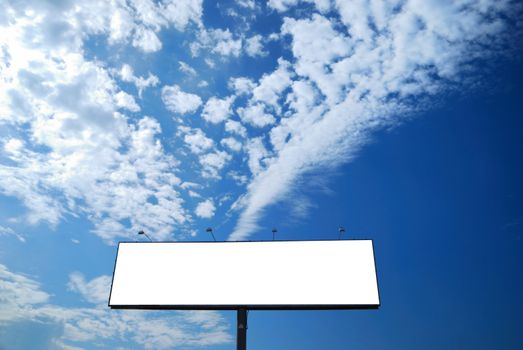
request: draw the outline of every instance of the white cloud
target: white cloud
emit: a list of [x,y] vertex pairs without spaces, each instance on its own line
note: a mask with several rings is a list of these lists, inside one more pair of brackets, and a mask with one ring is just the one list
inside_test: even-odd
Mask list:
[[202,103],[201,98],[197,95],[189,93],[182,91],[178,85],[174,85],[170,86],[164,86],[162,89],[162,99],[167,109],[171,111],[179,114],[183,114],[195,112],[199,107]]
[[143,50],[145,52],[154,52],[158,51],[162,48],[162,44],[154,31],[146,28],[142,26],[138,26],[135,30],[135,35],[132,42],[132,45]]
[[[61,8],[66,11],[58,16],[48,18],[48,22],[59,21],[64,18],[76,28],[82,29],[88,33],[107,34],[109,45],[126,44],[131,39],[132,45],[146,52],[154,52],[160,50],[162,45],[156,34],[163,28],[173,26],[182,32],[191,22],[201,27],[202,1],[182,0],[175,1],[170,0],[157,3],[151,0],[133,1],[131,5],[123,1],[115,1],[111,2],[100,0],[85,2],[73,7],[65,6]],[[53,10],[52,15],[57,15]]]
[[37,307],[45,303],[50,299],[50,295],[40,289],[40,283],[26,276],[9,271],[5,265],[0,264],[0,285],[2,292],[0,295],[0,324],[10,321],[17,321],[26,318],[31,315],[31,309]]
[[286,101],[290,108],[296,112],[301,114],[310,112],[316,106],[316,102],[319,97],[317,92],[314,87],[309,81],[303,80],[297,80],[292,83],[292,92],[288,95]]
[[132,95],[130,95],[123,91],[119,91],[119,92],[115,94],[115,102],[117,107],[126,109],[133,112],[139,112],[140,108]]
[[135,74],[134,76],[134,71],[132,67],[131,66],[127,64],[123,64],[119,72],[119,74],[122,80],[128,82],[133,82],[136,78]]
[[199,198],[202,196],[197,192],[193,190],[204,188],[203,187],[203,186],[197,183],[189,182],[185,182],[180,185],[180,188],[187,190],[187,193],[190,197],[195,198]]
[[24,144],[23,140],[18,139],[14,138],[11,138],[4,143],[4,151],[15,156],[19,156],[23,150],[24,146]]
[[[231,155],[224,151],[216,150],[214,141],[206,136],[204,132],[200,129],[194,129],[180,125],[179,129],[179,133],[184,135],[184,141],[189,147],[192,153],[198,155],[198,161],[201,166],[201,176],[206,178],[221,179],[220,172],[225,165],[232,159]],[[186,184],[182,186],[188,188]]]
[[200,26],[198,27],[202,26],[201,18],[203,13],[203,0],[168,0],[163,2],[163,7],[162,11],[165,17],[168,21],[172,22],[177,29],[181,31],[185,29],[191,21]]
[[[54,344],[58,349],[67,350],[84,350],[84,348],[79,347],[70,345],[65,343],[60,339],[53,339],[52,342],[53,346]],[[126,350],[124,349],[119,347],[117,350]]]
[[278,11],[279,12],[283,12],[288,10],[292,7],[296,5],[301,2],[306,3],[313,3],[317,9],[320,13],[328,12],[332,7],[331,3],[334,2],[331,0],[268,0],[268,6]]
[[242,137],[246,137],[247,135],[247,131],[245,127],[239,122],[234,120],[229,119],[225,124],[225,130],[228,132],[236,134]]
[[220,144],[226,147],[235,152],[239,152],[240,151],[242,147],[242,143],[235,138],[231,137],[227,137],[229,138],[225,138],[220,141]]
[[[257,228],[257,223],[266,207],[279,201],[292,199],[294,190],[304,174],[332,168],[350,160],[369,138],[374,130],[396,125],[402,121],[402,116],[412,113],[420,108],[415,102],[439,92],[449,84],[458,85],[467,81],[466,76],[473,71],[473,63],[497,53],[501,32],[504,28],[503,17],[509,16],[510,2],[483,1],[443,2],[414,0],[392,3],[371,1],[351,2],[339,0],[334,5],[340,14],[341,22],[317,14],[299,19],[285,18],[281,32],[290,37],[294,59],[292,69],[300,83],[292,82],[292,93],[285,98],[290,109],[270,133],[276,154],[265,164],[253,161],[260,158],[253,153],[250,169],[258,172],[249,184],[247,193],[235,206],[243,208],[235,230],[229,238],[234,241],[244,239]],[[283,12],[298,1],[271,1],[268,5]],[[257,94],[264,103],[284,96],[265,94]]]
[[[100,213],[94,216],[98,218],[100,214],[107,213],[106,217],[100,220],[96,232],[103,237],[109,237],[119,234],[129,235],[117,230],[121,225],[117,220],[129,219],[132,226],[127,229],[134,233],[140,228],[146,230],[159,239],[164,239],[170,236],[174,225],[185,223],[187,217],[179,195],[175,190],[175,186],[181,182],[173,173],[174,167],[177,163],[173,158],[165,154],[160,143],[155,137],[160,131],[159,123],[150,118],[142,118],[131,133],[129,151],[125,157],[120,157],[118,166],[113,167],[108,179],[100,182],[96,192],[87,197],[87,202]],[[155,198],[156,202],[150,202],[148,198]]]
[[224,121],[228,118],[231,113],[231,105],[234,100],[234,95],[223,99],[219,99],[215,97],[211,97],[206,103],[201,114],[202,118],[211,123],[216,124]]
[[[264,37],[250,31],[204,28],[202,21],[202,1],[174,0],[101,1],[95,0],[50,7],[47,2],[8,2],[0,15],[0,122],[6,131],[0,147],[0,194],[20,199],[28,210],[24,219],[33,224],[44,221],[54,226],[68,216],[84,215],[92,221],[96,233],[108,241],[143,228],[158,238],[169,238],[176,227],[192,220],[178,192],[182,181],[177,174],[188,168],[163,150],[160,123],[149,116],[125,115],[126,111],[139,112],[139,105],[122,82],[134,83],[141,98],[143,89],[159,85],[159,78],[150,74],[137,77],[130,66],[117,62],[111,69],[112,61],[137,50],[110,46],[133,45],[141,51],[154,52],[161,48],[161,30],[171,27],[181,30],[191,27],[190,36],[197,35],[191,46],[192,54],[210,55],[202,58],[211,67],[229,57],[264,52],[260,44],[268,40],[284,38],[282,57],[294,56],[286,60],[280,59],[275,70],[265,73],[257,82],[247,77],[229,79],[229,87],[236,98],[234,108],[255,139],[249,141],[246,127],[230,117],[230,105],[213,104],[210,98],[201,116],[213,122],[224,122],[226,137],[218,133],[222,126],[206,125],[218,138],[214,141],[201,130],[182,132],[178,135],[196,155],[204,178],[220,178],[223,170],[239,183],[246,183],[248,176],[224,167],[233,158],[226,151],[218,151],[216,142],[234,152],[240,141],[248,156],[244,157],[253,176],[242,201],[244,207],[234,237],[241,238],[248,235],[267,206],[280,200],[291,198],[302,175],[338,165],[351,159],[377,128],[397,125],[403,115],[417,110],[417,101],[445,89],[448,83],[458,88],[467,78],[462,71],[471,72],[484,55],[495,55],[504,45],[503,27],[518,17],[511,2],[490,0],[447,2],[414,0],[398,1],[354,1],[304,0],[306,7],[285,13],[280,33]],[[174,85],[164,87],[162,97],[168,109],[178,114],[193,113],[203,104],[201,98]],[[84,42],[93,38],[107,40],[111,63],[87,58]],[[277,11],[287,11],[300,2],[293,0],[271,0],[267,5]],[[210,73],[222,76],[235,68],[232,64]],[[148,62],[152,55],[143,58],[129,57],[129,62]],[[223,83],[210,76],[205,78],[215,87]],[[239,5],[249,9],[257,4],[242,0]],[[197,118],[186,122],[193,128],[201,121]],[[185,125],[184,120],[177,115],[176,123]],[[191,66],[181,66],[189,75]]]
[[248,161],[248,165],[251,172],[254,176],[258,175],[265,167],[265,162],[269,155],[269,153],[263,144],[263,141],[261,137],[257,137],[250,140],[246,147],[249,159]]
[[214,203],[212,199],[208,199],[199,203],[197,206],[195,210],[195,214],[199,217],[208,219],[213,217],[216,209]]
[[125,7],[121,8],[115,8],[113,14],[109,20],[109,36],[108,40],[109,44],[113,45],[118,43],[127,42],[129,37],[134,29],[135,25],[133,20],[132,13]]
[[[248,180],[248,177],[245,175],[243,175],[235,171],[231,171],[226,174],[229,176],[239,185],[243,185],[247,184]],[[232,210],[232,207],[231,208]]]
[[0,286],[2,290],[0,297],[0,325],[7,330],[18,321],[43,322],[56,325],[58,329],[63,329],[63,333],[57,338],[53,339],[54,344],[64,349],[81,349],[84,343],[91,344],[95,342],[98,346],[109,347],[116,341],[126,339],[136,347],[161,350],[182,347],[205,346],[227,344],[232,341],[228,324],[219,313],[210,311],[177,312],[167,313],[156,312],[140,313],[122,310],[110,310],[102,300],[102,294],[107,301],[108,288],[107,283],[109,276],[101,276],[87,282],[79,273],[72,274],[72,280],[69,284],[73,291],[78,291],[83,297],[96,295],[93,301],[97,304],[93,307],[67,308],[51,303],[51,295],[42,290],[40,283],[29,277],[9,271],[6,266],[0,264]]
[[[30,143],[24,143],[22,149],[17,142],[8,143],[3,155],[10,163],[0,163],[0,194],[18,198],[28,210],[26,221],[32,224],[44,221],[56,226],[65,215],[86,215],[94,224],[94,232],[108,241],[120,236],[126,237],[135,227],[146,228],[159,237],[170,237],[173,225],[184,223],[188,219],[180,198],[174,187],[180,181],[174,174],[175,159],[165,153],[156,136],[160,133],[159,125],[153,118],[143,117],[132,122],[117,111],[118,105],[137,110],[131,100],[122,95],[115,82],[102,64],[86,61],[80,54],[73,51],[79,49],[75,41],[57,51],[53,47],[31,46],[20,34],[26,24],[22,21],[6,30],[13,34],[12,40],[0,41],[9,63],[0,78],[0,95],[3,125],[18,131],[22,122]],[[146,199],[153,196],[159,199],[157,204],[148,203]],[[123,75],[127,79],[133,77],[128,68]]]
[[197,74],[196,70],[193,68],[188,64],[182,61],[179,61],[180,69],[183,73],[188,74],[186,75],[196,76]]
[[251,9],[251,10],[256,8],[256,4],[255,0],[237,0],[235,1],[237,5],[244,8]]
[[229,89],[234,90],[235,94],[239,95],[250,94],[256,86],[256,85],[251,79],[244,77],[239,77],[235,78],[230,78],[228,84]]
[[140,23],[152,29],[158,30],[162,25],[166,25],[166,21],[161,10],[163,9],[156,5],[153,1],[147,0],[132,1],[132,6],[136,11],[136,16]]
[[259,103],[257,104],[245,107],[238,107],[237,112],[240,117],[242,121],[256,127],[264,127],[275,123],[276,119],[272,115],[265,112],[264,104]]
[[200,129],[191,129],[184,137],[184,141],[189,147],[192,153],[199,154],[204,152],[214,147],[214,141],[206,136],[204,132]]
[[254,57],[259,56],[264,56],[268,55],[268,52],[264,50],[263,44],[262,39],[263,41],[263,37],[258,34],[253,36],[246,40],[246,45],[245,50],[248,56]]
[[279,33],[272,33],[267,37],[269,41],[277,41],[281,39],[281,34]]
[[[340,80],[335,74],[327,73],[325,67],[330,64],[336,59],[348,56],[351,52],[353,45],[353,40],[342,33],[335,30],[330,20],[317,14],[310,19],[298,20],[286,18],[282,27],[282,33],[292,35],[292,49],[294,56],[298,58],[294,68],[299,75],[310,78],[310,80],[317,84],[322,93],[327,97],[327,103],[332,104],[339,102],[341,95],[341,87],[338,81]],[[359,63],[358,67],[365,66],[365,64]],[[375,67],[367,66],[367,70]]]
[[72,272],[69,276],[68,288],[73,291],[77,292],[87,301],[94,304],[107,304],[109,298],[109,294],[111,285],[111,276],[100,276],[95,278],[90,281],[86,281],[84,276],[79,272]]
[[184,189],[197,188],[201,188],[202,186],[200,184],[188,181],[184,181],[180,186],[180,188]]
[[204,59],[204,62],[211,68],[215,68],[215,61],[207,57],[207,58]]
[[290,71],[290,63],[280,58],[278,61],[278,68],[270,74],[264,74],[260,80],[258,86],[255,87],[253,91],[253,101],[261,101],[274,108],[277,113],[282,109],[278,103],[283,91],[291,84],[292,80],[291,81],[292,74]]
[[242,48],[242,42],[241,38],[234,38],[233,34],[228,29],[224,30],[220,29],[212,29],[208,30],[201,30],[198,35],[198,40],[190,44],[190,48],[193,56],[198,56],[202,49],[208,50],[213,53],[218,54],[225,57],[230,56],[238,57],[240,55]]
[[218,205],[221,206],[228,202],[232,199],[232,197],[230,193],[225,193],[219,200],[219,201]]
[[[228,29],[203,29],[198,33],[197,40],[190,44],[190,49],[193,57],[199,56],[202,50],[216,54],[223,58],[230,57],[238,57],[243,53],[252,57],[263,56],[267,56],[268,52],[264,48],[264,36],[257,34],[245,39],[243,35],[232,32]],[[206,57],[205,62],[212,68],[215,66],[214,61]],[[237,14],[232,11],[232,15],[237,16]]]
[[291,140],[293,136],[300,134],[301,130],[305,130],[312,126],[315,122],[319,121],[327,108],[324,103],[316,104],[319,99],[319,94],[310,82],[303,80],[295,80],[292,85],[292,90],[287,96],[286,102],[291,110],[295,112],[290,118],[282,118],[279,124],[271,129],[270,134],[270,139],[274,149],[277,153],[284,148],[287,142]]
[[208,178],[220,179],[222,177],[218,174],[226,164],[232,158],[227,152],[223,151],[214,151],[216,152],[206,154],[199,157],[199,161],[202,166],[202,176]]
[[300,0],[269,0],[268,2],[268,6],[280,12],[286,11],[287,10],[291,7],[296,5],[299,1]]
[[126,82],[130,82],[134,84],[138,90],[139,96],[141,97],[144,90],[149,87],[153,87],[159,84],[159,80],[157,76],[154,75],[149,72],[148,76],[147,78],[134,76],[133,68],[129,65],[124,63],[118,73],[121,79]]
[[9,227],[5,227],[0,225],[0,236],[13,236],[17,238],[20,242],[25,243],[26,241],[25,237],[22,235],[16,232],[11,228]]
[[187,192],[190,197],[195,198],[200,198],[201,196],[200,194],[194,191],[190,190]]

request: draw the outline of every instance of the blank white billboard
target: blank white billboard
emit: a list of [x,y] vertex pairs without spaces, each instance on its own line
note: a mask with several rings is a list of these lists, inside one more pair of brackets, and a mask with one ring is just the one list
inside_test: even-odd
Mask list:
[[279,241],[245,242],[123,242],[119,244],[109,302],[110,308],[153,309],[235,309],[244,307],[250,309],[315,309],[376,308],[380,305],[372,240],[333,240],[329,241]]

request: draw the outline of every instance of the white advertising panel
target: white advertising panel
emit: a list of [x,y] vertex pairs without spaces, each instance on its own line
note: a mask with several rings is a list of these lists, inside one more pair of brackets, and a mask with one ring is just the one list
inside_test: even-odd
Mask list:
[[128,242],[119,244],[109,302],[110,308],[153,309],[235,309],[241,308],[256,309],[323,309],[376,308],[380,306],[372,240],[334,240],[329,241],[277,241],[243,242]]

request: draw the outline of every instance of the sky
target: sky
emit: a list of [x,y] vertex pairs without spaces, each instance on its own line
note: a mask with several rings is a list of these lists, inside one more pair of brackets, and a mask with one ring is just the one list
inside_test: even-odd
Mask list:
[[345,239],[373,238],[381,299],[379,310],[327,311],[254,311],[249,313],[248,349],[520,349],[523,345],[523,273],[523,162],[523,116],[522,5],[516,1],[496,0],[353,0],[235,0],[227,1],[177,0],[0,1],[0,314],[0,349],[234,349],[236,313],[205,311],[110,311],[107,302],[118,241],[144,241],[136,232],[143,230],[155,241],[209,241],[208,227],[212,227],[217,240],[270,240],[275,226],[278,240],[337,239],[339,225],[346,227]]

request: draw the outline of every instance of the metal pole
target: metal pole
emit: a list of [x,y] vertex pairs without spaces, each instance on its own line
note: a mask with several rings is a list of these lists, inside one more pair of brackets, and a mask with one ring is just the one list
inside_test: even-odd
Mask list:
[[213,233],[213,229],[210,227],[209,226],[206,230],[206,232],[209,232],[212,236],[214,241],[216,242],[216,241],[215,237]]
[[247,310],[245,309],[238,309],[237,312],[237,350],[246,350],[246,346],[247,344],[246,340],[247,332]]

